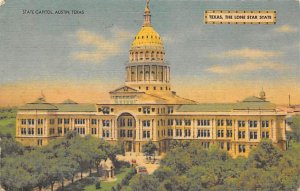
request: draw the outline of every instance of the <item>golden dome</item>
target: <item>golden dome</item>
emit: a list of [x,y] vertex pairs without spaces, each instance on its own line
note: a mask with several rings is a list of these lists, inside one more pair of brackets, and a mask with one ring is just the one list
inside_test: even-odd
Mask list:
[[133,41],[131,46],[133,47],[140,46],[161,46],[162,48],[163,44],[162,40],[159,35],[154,29],[152,26],[143,26],[136,36],[135,37],[134,41]]

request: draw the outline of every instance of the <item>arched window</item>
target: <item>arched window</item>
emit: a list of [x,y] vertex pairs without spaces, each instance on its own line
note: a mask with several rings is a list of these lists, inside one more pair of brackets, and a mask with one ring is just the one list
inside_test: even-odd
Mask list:
[[145,54],[145,59],[148,60],[149,60],[149,52],[147,50]]

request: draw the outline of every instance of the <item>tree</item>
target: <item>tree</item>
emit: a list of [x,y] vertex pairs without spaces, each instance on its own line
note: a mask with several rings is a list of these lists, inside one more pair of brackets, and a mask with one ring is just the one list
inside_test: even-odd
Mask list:
[[9,191],[12,190],[17,190],[21,189],[23,190],[30,189],[34,188],[35,182],[33,178],[31,173],[27,171],[24,167],[27,163],[23,157],[17,156],[13,156],[15,157],[7,157],[3,160],[3,164],[0,170],[0,175],[1,173],[0,179],[1,185],[4,189]]
[[139,175],[133,177],[131,180],[129,185],[132,190],[135,191],[156,191],[159,185],[159,183],[157,179],[154,176],[150,175],[139,174]]
[[273,145],[271,140],[262,140],[255,149],[251,152],[247,161],[247,163],[253,167],[258,168],[263,168],[265,169],[269,167],[276,166],[277,166],[282,155],[281,151]]
[[13,155],[15,156],[18,155],[22,155],[24,152],[24,147],[22,146],[17,142],[13,139],[9,138],[1,138],[0,141],[1,154],[0,152],[1,158],[2,158]]
[[288,132],[289,135],[292,139],[298,141],[296,142],[300,142],[300,116],[294,116],[292,119],[290,127],[292,131]]
[[148,142],[142,146],[142,152],[145,153],[146,156],[152,156],[153,154],[155,160],[155,151],[157,151],[157,146],[151,141],[150,141]]

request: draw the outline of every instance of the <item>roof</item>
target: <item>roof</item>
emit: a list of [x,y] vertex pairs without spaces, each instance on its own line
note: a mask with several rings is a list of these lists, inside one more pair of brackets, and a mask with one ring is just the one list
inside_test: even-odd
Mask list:
[[161,39],[159,35],[154,29],[152,26],[143,26],[135,37],[135,38],[133,41],[131,46],[133,47],[136,46],[146,46],[150,45],[158,46],[162,47],[163,45],[162,39]]
[[181,105],[178,109],[177,111],[180,112],[215,112],[220,111],[218,112],[231,111],[233,109],[233,105],[235,104],[226,103],[222,104],[216,103],[205,103],[201,104],[197,104]]
[[47,103],[43,97],[38,98],[35,102],[29,103],[19,107],[18,109],[21,110],[58,110],[58,108],[54,105],[50,103]]
[[80,104],[55,104],[55,105],[58,109],[58,111],[63,112],[95,112],[97,111],[96,106],[96,104],[88,104],[82,103]]
[[196,104],[182,105],[178,108],[177,112],[224,112],[240,110],[274,110],[276,109],[276,105],[269,102],[270,101],[265,101],[259,98],[253,96],[245,99],[241,102],[233,103],[208,103]]
[[266,102],[266,101],[262,99],[255,96],[251,96],[246,98],[242,101],[245,102]]
[[18,109],[21,110],[47,110],[63,112],[95,112],[97,111],[96,106],[96,104],[91,104],[83,103],[79,104],[69,99],[64,101],[63,103],[50,103],[46,102],[44,98],[40,98],[34,102],[25,104],[25,105],[19,107]]

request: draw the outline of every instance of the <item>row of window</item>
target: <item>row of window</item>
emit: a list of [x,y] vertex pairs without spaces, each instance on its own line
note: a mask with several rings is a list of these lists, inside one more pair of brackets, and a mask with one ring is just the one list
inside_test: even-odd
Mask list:
[[120,130],[119,132],[119,136],[122,137],[127,137],[131,138],[134,137],[134,133],[133,130],[126,130],[128,131],[124,130]]
[[119,120],[119,127],[132,127],[133,125],[133,119],[131,118],[127,119],[127,120],[124,118],[120,119]]
[[[191,126],[191,120],[188,119],[184,120],[180,119],[176,119],[175,122],[176,126],[183,126],[183,124],[186,126]],[[210,126],[210,120],[202,119],[201,120],[197,120],[197,125],[200,126]],[[22,125],[33,125],[35,124],[35,120],[33,119],[22,119],[21,122]],[[258,127],[258,121],[253,120],[249,120],[251,121],[248,121],[248,127],[252,128]],[[58,118],[58,124],[68,124],[70,123],[70,119],[66,119]],[[76,124],[86,124],[86,119],[75,119],[74,122]],[[265,120],[261,122],[261,127],[266,128],[270,127],[269,126],[269,121]],[[241,128],[246,126],[246,122],[241,120],[238,120],[238,127],[242,127]],[[104,127],[109,127],[110,125],[110,121],[108,120],[102,120],[102,123]],[[125,119],[121,119],[119,122],[119,126],[121,127],[125,127],[126,125]],[[144,107],[143,109],[143,113],[146,114],[150,114],[150,107]],[[128,128],[133,126],[133,119],[128,119],[127,124]],[[218,120],[217,121],[217,126],[224,126],[224,120],[220,119]],[[167,120],[167,125],[169,126],[173,126],[174,122],[172,118]],[[143,126],[145,127],[149,127],[150,125],[150,120],[147,120],[147,122],[143,121]],[[232,120],[226,120],[226,126],[232,126]],[[97,123],[97,119],[91,119],[91,123],[92,125],[96,125]],[[39,125],[44,123],[43,119],[37,119],[37,124],[40,124]],[[51,119],[49,120],[50,124],[55,124],[55,119]],[[160,124],[158,120],[158,126],[160,125],[164,125],[164,119],[163,121],[162,119]],[[171,106],[170,108],[170,112],[174,112]]]
[[[151,108],[150,106],[145,106],[147,107],[138,108],[138,111],[143,113],[144,114],[150,114],[151,112],[155,112],[155,108]],[[165,109],[166,108],[157,108],[157,114],[161,114],[159,113],[164,114],[166,112]],[[172,106],[168,107],[167,108],[167,113],[170,114],[174,112],[174,110]],[[147,87],[146,90],[148,90]],[[167,87],[166,88],[167,90]]]

